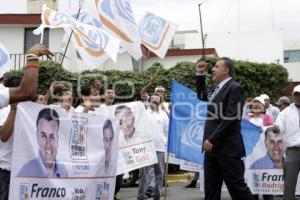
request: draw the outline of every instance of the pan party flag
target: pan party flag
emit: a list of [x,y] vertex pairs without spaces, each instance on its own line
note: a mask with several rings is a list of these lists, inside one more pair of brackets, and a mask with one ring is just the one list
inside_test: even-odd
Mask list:
[[142,56],[141,46],[141,40],[139,34],[137,25],[129,2],[125,0],[95,0],[97,10],[97,14],[101,22],[106,30],[107,30],[115,36],[120,39],[121,43],[120,44],[123,50],[127,51],[135,60],[139,60]]
[[154,15],[152,13],[148,13],[144,15],[139,24],[139,32],[142,40],[142,44],[144,45],[158,56],[163,59],[165,57],[166,53],[175,33],[178,26],[164,19]]
[[73,29],[73,34],[72,41],[80,55],[82,59],[86,62],[90,64],[98,64],[103,60],[102,55],[107,54],[115,62],[117,58],[117,54],[119,50],[119,40],[101,28],[97,27],[87,24],[82,23],[74,18],[63,13],[57,12],[48,8],[44,5],[43,10],[41,17],[42,19],[42,23],[40,27],[34,31],[34,34],[40,34],[45,27],[54,28],[64,28],[65,32],[69,35]]

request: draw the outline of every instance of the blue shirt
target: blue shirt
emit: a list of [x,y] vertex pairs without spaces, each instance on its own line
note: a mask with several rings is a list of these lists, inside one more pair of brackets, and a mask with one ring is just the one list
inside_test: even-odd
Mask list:
[[255,161],[250,167],[250,169],[278,169],[278,168],[275,163],[271,160],[268,154],[265,155],[265,156]]
[[[28,162],[22,167],[17,176],[22,177],[51,177],[48,173],[41,159],[40,154],[39,157]],[[68,177],[68,173],[66,168],[63,165],[56,162],[55,165],[55,177],[59,178],[64,177]]]

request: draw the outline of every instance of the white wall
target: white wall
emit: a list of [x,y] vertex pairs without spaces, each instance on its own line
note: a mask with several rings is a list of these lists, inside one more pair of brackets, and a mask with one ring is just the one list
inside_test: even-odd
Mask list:
[[[236,59],[245,60],[262,63],[274,63],[278,59],[280,59],[280,63],[283,64],[283,43],[282,34],[278,31],[259,31],[254,32],[240,32],[224,33],[220,32],[216,33],[208,33],[207,35],[206,48],[215,48],[217,52],[220,57],[227,56]],[[196,33],[192,33],[185,36],[185,48],[189,49],[196,48],[202,48],[201,41],[201,35]]]
[[14,54],[23,53],[24,49],[24,27],[16,27],[0,26],[0,41],[8,50],[11,54]]
[[289,73],[289,79],[291,79],[291,81],[296,82],[296,81],[300,81],[300,62],[296,62],[292,63],[284,63],[284,67],[286,67]]
[[162,64],[167,69],[168,69],[175,66],[177,63],[186,61],[191,62],[195,62],[201,57],[199,56],[172,56],[170,57],[164,57],[166,58],[162,60],[162,59],[155,57],[157,58],[153,58],[149,59],[143,58],[143,68],[144,70],[150,67],[156,62],[158,62]]
[[0,0],[0,13],[3,14],[23,13],[27,13],[27,0]]

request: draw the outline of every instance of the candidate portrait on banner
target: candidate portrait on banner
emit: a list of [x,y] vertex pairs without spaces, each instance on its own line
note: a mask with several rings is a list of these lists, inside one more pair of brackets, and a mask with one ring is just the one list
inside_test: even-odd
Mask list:
[[115,113],[115,120],[116,118],[118,125],[119,123],[120,131],[120,142],[123,143],[128,144],[126,143],[131,143],[135,140],[141,136],[137,131],[134,124],[135,124],[135,117],[131,108],[125,105],[119,105],[121,106],[117,106],[114,113]]
[[279,169],[283,168],[283,160],[284,152],[283,139],[283,135],[281,134],[276,134],[273,132],[271,127],[268,128],[264,130],[264,142],[267,153],[262,157],[253,162],[249,169]]
[[104,172],[106,176],[111,176],[113,171],[113,165],[112,167],[113,162],[112,161],[112,146],[114,142],[115,135],[113,127],[112,122],[110,119],[106,119],[103,125],[103,143],[105,154]]
[[68,176],[68,172],[64,165],[59,163],[56,158],[58,150],[59,128],[60,121],[59,120],[59,116],[57,112],[53,109],[49,108],[44,108],[39,111],[36,121],[36,135],[38,146],[38,157],[25,163],[19,172],[17,176],[22,177],[54,177],[59,178]]

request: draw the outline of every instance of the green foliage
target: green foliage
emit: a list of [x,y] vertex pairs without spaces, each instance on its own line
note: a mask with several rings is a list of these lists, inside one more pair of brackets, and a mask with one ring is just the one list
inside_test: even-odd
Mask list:
[[[102,91],[108,87],[115,88],[117,96],[124,97],[116,101],[130,101],[139,99],[139,93],[144,86],[148,83],[150,76],[155,76],[156,83],[150,87],[149,91],[153,91],[156,86],[160,85],[165,87],[168,94],[170,94],[171,84],[171,80],[175,79],[181,83],[192,89],[195,89],[195,83],[194,79],[195,73],[195,63],[189,62],[182,62],[178,63],[173,67],[167,70],[159,63],[155,63],[148,69],[142,72],[135,72],[111,70],[106,71],[92,70],[83,71],[82,73],[72,73],[62,68],[60,64],[49,61],[44,61],[40,63],[39,76],[39,85],[38,92],[44,94],[46,93],[51,83],[55,81],[67,81],[75,93],[77,92],[77,85],[88,85],[97,79],[101,79],[103,86]],[[274,64],[260,64],[251,62],[239,61],[235,61],[234,75],[234,79],[240,83],[244,89],[246,97],[253,97],[263,93],[270,95],[274,100],[278,97],[283,87],[286,85],[288,77],[288,72],[284,67]],[[217,63],[217,58],[207,58],[208,65],[208,77],[207,81],[208,85],[212,85],[211,74],[212,67]],[[12,71],[5,74],[5,78],[16,74],[23,74],[22,70],[17,71]]]

